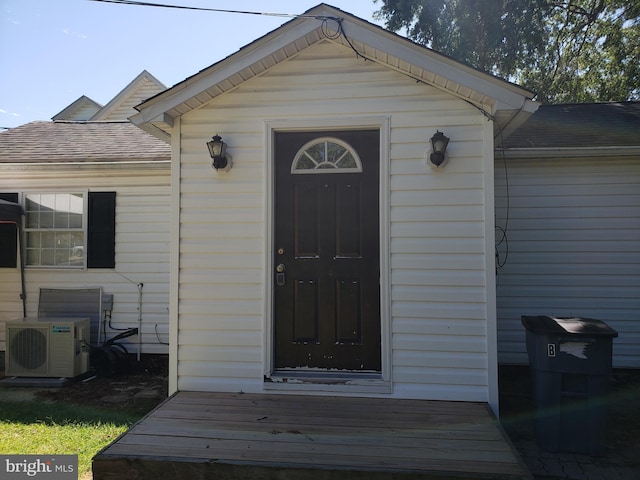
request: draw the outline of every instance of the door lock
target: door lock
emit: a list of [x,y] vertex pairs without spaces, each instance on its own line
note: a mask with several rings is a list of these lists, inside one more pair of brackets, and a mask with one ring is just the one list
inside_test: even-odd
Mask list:
[[277,286],[281,287],[285,285],[286,281],[286,268],[284,264],[278,264],[276,267],[276,282]]

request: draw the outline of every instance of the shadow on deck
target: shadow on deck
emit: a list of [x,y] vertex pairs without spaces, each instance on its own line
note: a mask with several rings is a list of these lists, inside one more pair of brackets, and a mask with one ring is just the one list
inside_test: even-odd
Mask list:
[[180,392],[167,400],[93,459],[93,480],[107,480],[127,478],[162,480],[188,478],[308,480],[359,479],[365,480],[400,479],[528,479],[532,478],[508,438],[487,406],[481,403],[317,396]]

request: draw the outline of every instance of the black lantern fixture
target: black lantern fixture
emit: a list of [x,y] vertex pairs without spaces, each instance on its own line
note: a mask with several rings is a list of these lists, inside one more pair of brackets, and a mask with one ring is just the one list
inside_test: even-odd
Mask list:
[[226,157],[226,153],[227,145],[217,133],[207,144],[211,158],[213,159],[212,163],[212,167],[218,170],[228,170],[230,167],[230,163]]
[[444,162],[445,158],[445,153],[449,142],[449,138],[445,136],[442,132],[438,131],[430,138],[430,141],[432,153],[430,155],[430,160],[435,166],[439,167]]

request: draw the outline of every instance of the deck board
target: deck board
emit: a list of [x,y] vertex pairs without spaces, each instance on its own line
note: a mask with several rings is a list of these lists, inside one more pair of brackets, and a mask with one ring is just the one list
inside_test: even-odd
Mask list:
[[181,392],[163,403],[95,457],[93,465],[94,480],[129,478],[161,480],[170,478],[275,479],[394,479],[398,478],[417,479],[469,478],[480,479],[531,479],[529,473],[486,405],[481,403],[286,395]]

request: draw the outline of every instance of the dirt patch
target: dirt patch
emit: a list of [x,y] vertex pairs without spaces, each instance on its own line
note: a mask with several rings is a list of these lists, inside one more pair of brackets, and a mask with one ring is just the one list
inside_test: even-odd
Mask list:
[[43,400],[60,402],[104,408],[114,408],[139,413],[145,413],[154,407],[168,396],[168,357],[164,355],[142,355],[139,362],[135,355],[131,355],[128,360],[129,367],[126,372],[111,376],[100,376],[93,374],[87,376],[61,388],[39,390],[34,396]]

